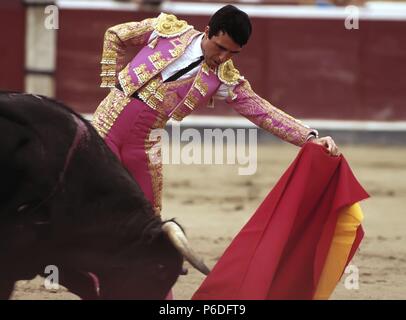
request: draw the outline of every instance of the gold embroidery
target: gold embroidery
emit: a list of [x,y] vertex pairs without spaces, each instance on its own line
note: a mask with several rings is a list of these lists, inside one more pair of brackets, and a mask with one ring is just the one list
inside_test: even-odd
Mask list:
[[219,66],[218,71],[218,76],[220,80],[224,83],[228,85],[236,85],[240,82],[241,78],[239,71],[235,68],[231,59],[230,59],[225,62]]
[[159,51],[158,51],[153,54],[149,56],[148,57],[148,58],[153,65],[155,69],[157,69],[161,70],[162,69],[167,65],[167,61],[162,57],[162,53]]
[[185,20],[178,20],[176,16],[169,14],[161,13],[158,17],[156,22],[155,29],[156,32],[159,36],[168,38],[169,37],[173,37],[178,36],[182,34],[193,27],[189,25]]
[[204,62],[202,65],[202,69],[201,67],[202,72],[206,74],[206,75],[210,75],[209,74],[210,69],[208,65]]
[[105,87],[113,87],[115,86],[116,78],[116,66],[117,68],[115,61],[116,53],[114,52],[107,52],[105,56],[103,58],[101,64],[102,62],[102,70],[100,74],[101,78],[101,83],[100,87],[104,88]]
[[189,108],[192,110],[196,107],[199,100],[194,94],[192,91],[190,94],[188,94],[185,100],[184,104]]
[[157,18],[149,18],[139,22],[133,22],[121,24],[114,27],[112,27],[116,29],[117,36],[123,41],[127,41],[131,39],[133,44],[142,44],[137,41],[140,36],[145,34],[148,32],[153,30],[153,25]]
[[143,102],[144,102],[153,109],[157,109],[157,108],[164,99],[166,94],[166,87],[162,85],[162,81],[160,78],[156,78],[151,80],[142,88],[138,91],[138,95]]
[[159,87],[156,91],[155,96],[159,101],[163,102],[164,99],[166,94],[166,88],[163,86]]
[[144,100],[145,104],[153,93],[154,94],[159,82],[159,80],[157,79],[152,79],[143,87],[139,90],[138,91],[138,95],[143,102]]
[[107,65],[102,65],[102,71],[100,75],[101,76],[115,76],[116,72],[115,67],[115,65],[105,64]]
[[144,90],[142,89],[137,92],[138,96],[142,101],[146,103],[146,102],[150,96],[151,94],[148,90]]
[[111,88],[115,87],[116,81],[115,76],[113,77],[102,77],[101,79],[101,83],[100,87],[103,88]]
[[117,55],[116,51],[105,50],[107,51],[103,52],[101,63],[103,64],[107,64],[114,65],[116,64],[116,59]]
[[138,79],[140,84],[142,84],[146,82],[146,81],[150,79],[150,73],[147,69],[147,68],[146,64],[142,64],[137,67],[136,66],[133,70],[136,75]]
[[151,80],[148,84],[148,87],[151,92],[155,92],[158,87],[160,82],[159,78]]
[[159,100],[154,96],[152,96],[147,100],[146,104],[153,109],[156,110],[158,109],[160,101],[159,103]]
[[184,50],[186,42],[185,39],[184,40],[182,36],[181,38],[177,38],[170,41],[174,48],[169,50],[169,52],[173,58],[175,58],[179,56]]
[[204,82],[201,78],[202,77],[198,77],[195,82],[194,85],[195,88],[199,91],[202,96],[204,96],[207,94],[209,87],[208,89],[208,84]]
[[135,92],[136,90],[136,86],[133,84],[132,79],[129,73],[129,64],[120,72],[118,77],[121,85],[126,95],[128,96]]
[[116,89],[112,89],[108,96],[102,101],[96,110],[93,116],[92,124],[103,139],[108,133],[116,120],[124,108],[131,100],[123,94],[120,90]]
[[[101,62],[102,66],[102,72],[101,74],[102,80],[101,87],[114,87],[116,74],[123,66],[122,64],[124,60],[126,42],[129,41],[134,45],[146,43],[149,36],[148,32],[153,30],[153,25],[156,21],[156,17],[151,19],[146,19],[140,22],[133,22],[117,25],[110,28],[106,31],[104,38],[103,50]],[[107,76],[112,78],[104,78]]]
[[160,142],[160,136],[156,137],[159,139],[152,139],[151,132],[154,129],[163,129],[168,119],[167,116],[159,115],[152,127],[144,143],[145,151],[147,155],[147,161],[149,170],[151,177],[151,181],[153,197],[153,208],[156,215],[160,215],[162,208],[162,188],[163,184],[162,167],[161,140]]
[[179,56],[183,51],[183,48],[179,46],[180,47],[175,47],[174,49],[170,49],[169,51],[172,57],[175,58]]
[[[137,86],[133,84],[129,85],[129,90],[125,91],[127,95],[129,95],[136,91],[138,88],[146,83],[163,69],[165,66],[173,61],[173,59],[169,59],[167,60],[163,58],[159,60],[160,57],[157,53],[156,55],[152,54],[150,60],[151,62],[154,61],[154,66],[157,69],[153,69],[150,73],[147,68],[146,64],[142,64],[135,68],[134,67],[134,72],[138,78],[139,82]],[[181,35],[178,39],[174,39],[170,41],[174,45],[178,46],[172,50],[174,50],[180,54],[182,53],[187,45],[190,41],[195,35],[199,34],[199,32],[193,29],[191,31]]]

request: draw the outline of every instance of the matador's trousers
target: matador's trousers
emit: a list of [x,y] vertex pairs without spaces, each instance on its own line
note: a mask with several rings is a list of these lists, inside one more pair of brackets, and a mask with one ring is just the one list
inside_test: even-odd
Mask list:
[[161,154],[159,140],[153,130],[164,128],[168,118],[163,114],[151,108],[140,100],[132,98],[125,97],[123,93],[117,89],[112,89],[111,93],[102,101],[96,113],[108,108],[113,108],[116,114],[116,118],[112,126],[104,137],[106,143],[133,176],[158,215],[161,211],[162,185],[162,163],[160,159]]
[[[162,166],[159,139],[156,139],[153,130],[158,129],[163,129],[168,119],[165,115],[151,108],[138,99],[126,97],[120,90],[113,88],[110,93],[101,103],[96,111],[94,117],[109,117],[109,122],[113,122],[111,127],[104,136],[105,142],[126,168],[127,168],[139,185],[143,192],[154,208],[155,214],[160,215],[161,209],[162,187]],[[174,298],[171,289],[166,298],[170,300]]]

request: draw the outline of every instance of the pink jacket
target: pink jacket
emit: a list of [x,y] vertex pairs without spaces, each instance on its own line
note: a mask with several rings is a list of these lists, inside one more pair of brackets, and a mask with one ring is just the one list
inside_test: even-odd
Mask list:
[[[131,96],[135,91],[146,104],[155,109],[164,110],[167,116],[180,121],[198,107],[209,103],[219,87],[223,83],[230,86],[229,96],[226,101],[238,112],[260,127],[268,131],[284,140],[299,146],[303,145],[312,133],[317,135],[317,131],[311,129],[298,120],[288,115],[257,95],[252,89],[248,81],[243,78],[230,59],[212,71],[204,62],[192,82],[176,81],[169,84],[163,83],[160,77],[161,71],[181,56],[189,44],[200,32],[196,30],[185,21],[179,20],[174,16],[161,13],[159,17],[136,22],[126,23],[109,28],[105,35],[102,60],[101,87],[114,87],[119,81],[126,96]],[[144,45],[137,55],[124,67],[125,48],[132,45]],[[166,99],[170,92],[176,92],[176,100]],[[148,43],[150,36],[153,31],[158,34],[157,38]],[[168,106],[169,100],[173,103]]]

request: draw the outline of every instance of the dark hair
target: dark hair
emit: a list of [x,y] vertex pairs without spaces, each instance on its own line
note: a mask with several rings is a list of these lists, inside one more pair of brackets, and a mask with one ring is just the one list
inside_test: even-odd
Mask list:
[[247,43],[249,38],[251,34],[252,28],[250,20],[247,14],[239,9],[232,5],[226,5],[217,11],[211,18],[209,22],[209,38],[217,34],[221,31],[228,34],[232,38],[234,42],[238,44],[242,47]]

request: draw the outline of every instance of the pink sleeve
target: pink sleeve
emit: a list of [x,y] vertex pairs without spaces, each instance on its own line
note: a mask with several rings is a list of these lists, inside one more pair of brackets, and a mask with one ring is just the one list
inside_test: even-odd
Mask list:
[[150,36],[154,29],[154,23],[157,18],[150,18],[139,22],[130,22],[117,25],[110,28],[105,32],[101,65],[102,70],[101,75],[101,87],[114,87],[116,83],[117,79],[116,75],[124,66],[125,51],[126,47],[146,44]]
[[298,146],[302,146],[307,141],[309,137],[318,135],[317,130],[313,129],[279,109],[270,104],[270,103],[256,94],[252,89],[248,81],[244,80],[236,86],[230,94],[233,95],[225,100],[239,113],[247,118],[256,125],[284,140]]

